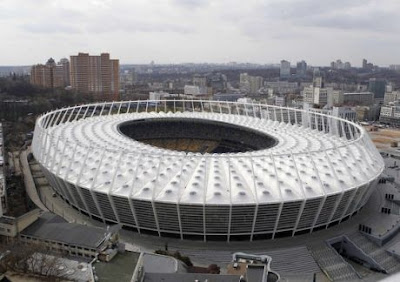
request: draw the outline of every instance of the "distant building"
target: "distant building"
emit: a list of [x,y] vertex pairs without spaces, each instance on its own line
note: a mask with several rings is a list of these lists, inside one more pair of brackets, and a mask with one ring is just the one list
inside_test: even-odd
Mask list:
[[65,87],[70,85],[70,65],[68,59],[64,58],[62,58],[55,67],[54,69],[53,80],[53,87],[56,88],[61,87]]
[[262,89],[263,83],[263,78],[259,76],[248,76],[249,86],[249,93],[254,94],[256,94],[261,87]]
[[245,95],[242,93],[217,93],[213,95],[213,100],[222,101],[227,101],[234,102],[241,98],[244,98]]
[[4,140],[2,124],[1,122],[0,125],[0,218],[7,210],[7,201],[6,180],[6,173],[5,162],[4,155],[5,157]]
[[46,88],[53,88],[53,79],[55,63],[54,64],[54,59],[50,58],[45,65],[41,64],[39,64],[32,66],[31,70],[30,79],[31,84],[41,87]]
[[91,56],[87,53],[79,53],[78,55],[70,57],[70,77],[72,89],[74,89],[82,93],[89,93],[94,95],[96,99],[115,100],[119,99],[119,60],[114,59],[110,59],[110,55],[107,53],[103,53],[99,56]]
[[221,92],[223,93],[226,92],[227,88],[227,78],[224,74],[218,73],[214,73],[212,74],[207,76],[207,86],[211,87],[212,89],[212,93],[216,93]]
[[291,69],[290,62],[285,60],[282,60],[280,66],[280,78],[287,78],[291,76]]
[[339,59],[333,62],[331,62],[331,68],[334,69],[350,69],[351,67],[351,66],[350,62],[346,62],[344,63]]
[[384,105],[388,105],[389,103],[394,102],[400,100],[400,91],[386,91],[384,97]]
[[386,88],[386,81],[384,80],[373,78],[369,79],[368,90],[369,91],[375,94],[374,95],[375,99],[379,101],[383,101],[384,99],[385,92]]
[[374,104],[374,93],[370,92],[356,92],[354,93],[344,93],[343,96],[343,103],[346,105],[351,105],[355,106],[358,105],[364,105],[366,106]]
[[246,73],[241,73],[240,76],[240,88],[244,91],[251,94],[256,94],[263,86],[263,78],[259,76],[253,76],[249,75]]
[[313,85],[306,87],[305,86],[302,93],[303,99],[303,101],[306,103],[318,105],[322,107],[326,105],[329,107],[333,107],[333,88],[329,87],[325,88],[322,76],[315,76],[313,81]]
[[46,88],[54,88],[65,87],[70,84],[69,78],[70,74],[69,67],[69,61],[65,58],[60,60],[60,61],[57,65],[52,57],[50,58],[45,65],[41,64],[36,65],[32,66],[31,70],[30,79],[31,84],[41,87]]
[[363,59],[362,64],[362,68],[365,70],[373,70],[375,66],[373,65],[375,64],[369,63],[368,62],[366,59]]
[[203,75],[197,74],[196,73],[193,77],[193,85],[201,87],[207,87],[207,77]]
[[389,124],[395,126],[400,126],[400,101],[395,101],[397,102],[393,102],[388,105],[384,106],[381,107],[380,116],[379,120],[383,123]]
[[191,85],[185,85],[184,88],[184,93],[185,95],[202,96],[206,96],[208,94],[207,89],[207,87],[202,87]]
[[304,60],[302,61],[297,63],[296,71],[296,75],[299,77],[305,77],[307,73],[307,64]]
[[299,92],[299,85],[297,82],[279,81],[268,81],[264,83],[266,88],[268,89],[272,89],[272,93],[275,94],[292,94],[297,92],[298,90]]
[[273,103],[277,106],[282,106],[280,107],[286,106],[286,97],[284,96],[275,96],[275,103]]
[[379,119],[380,109],[379,105],[375,105],[377,104],[370,106],[357,106],[353,109],[356,111],[356,116],[358,121],[375,121]]
[[333,94],[332,92],[333,98],[333,104],[337,106],[339,106],[343,105],[344,101],[344,97],[343,93],[344,94],[342,90],[333,90]]
[[398,64],[393,64],[389,66],[389,69],[392,70],[396,71],[400,71],[400,65]]

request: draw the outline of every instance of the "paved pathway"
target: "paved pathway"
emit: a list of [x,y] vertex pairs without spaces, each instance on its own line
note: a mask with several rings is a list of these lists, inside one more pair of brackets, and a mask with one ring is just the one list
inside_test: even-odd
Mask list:
[[35,183],[31,172],[27,158],[28,152],[29,154],[29,148],[28,150],[22,151],[21,152],[20,157],[20,161],[22,168],[24,182],[26,191],[31,200],[34,202],[37,207],[41,209],[41,210],[48,211],[48,210],[45,205],[41,202]]

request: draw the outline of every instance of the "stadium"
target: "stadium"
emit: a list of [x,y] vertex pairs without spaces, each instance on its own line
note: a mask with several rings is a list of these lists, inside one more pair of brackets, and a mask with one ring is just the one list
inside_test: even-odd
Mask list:
[[157,101],[129,101],[89,104],[56,110],[43,115],[36,121],[32,150],[46,177],[56,193],[66,202],[83,213],[107,223],[119,223],[138,232],[184,239],[215,240],[245,240],[268,239],[308,233],[333,226],[349,218],[364,206],[375,187],[384,168],[384,161],[363,128],[356,124],[340,118],[297,109],[250,103],[190,100],[161,100]]

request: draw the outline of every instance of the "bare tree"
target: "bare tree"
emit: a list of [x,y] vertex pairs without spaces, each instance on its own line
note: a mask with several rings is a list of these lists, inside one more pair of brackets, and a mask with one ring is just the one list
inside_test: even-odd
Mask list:
[[26,274],[32,274],[41,275],[45,279],[49,281],[57,281],[63,278],[68,278],[64,273],[63,275],[59,267],[61,263],[60,261],[61,257],[59,254],[51,253],[51,251],[44,243],[25,244],[19,241],[14,241],[13,243],[5,245],[0,245],[0,271],[4,272],[9,271]]

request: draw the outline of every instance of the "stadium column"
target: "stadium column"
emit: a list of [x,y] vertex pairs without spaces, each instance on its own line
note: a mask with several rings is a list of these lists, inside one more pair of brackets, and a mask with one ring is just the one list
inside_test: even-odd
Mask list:
[[204,185],[205,189],[203,193],[203,223],[204,237],[204,241],[206,241],[207,240],[206,235],[206,210],[205,212],[207,202],[206,201],[207,190],[208,178],[207,160],[206,158],[205,167],[204,171],[205,169]]
[[[179,176],[180,176],[178,182],[177,186],[178,188],[177,195],[178,193],[177,202],[177,210],[178,220],[180,232],[180,236],[183,241],[183,232],[181,215],[180,210],[181,191],[180,190],[182,178],[183,168],[184,163],[186,163],[185,158],[187,158],[187,156],[186,154],[183,158],[181,165]],[[204,213],[204,209],[203,207],[203,211]]]
[[[67,184],[73,161],[70,161],[68,165],[68,166],[64,179],[58,178],[57,176],[56,181],[61,188],[63,184],[66,189],[67,190],[69,189],[69,186]],[[78,203],[78,202],[74,196],[70,191],[67,191],[68,193],[65,194],[72,196],[71,197],[69,200],[72,202],[74,202],[75,206],[79,206]],[[71,159],[73,160],[76,154],[77,149],[78,145],[76,143],[75,146],[74,146]]]
[[275,161],[274,156],[272,153],[270,156],[272,161],[276,178],[276,184],[278,188],[279,189],[277,189],[279,193],[280,201],[279,207],[276,220],[274,226],[273,234],[272,235],[272,239],[274,239],[277,231],[280,218],[282,211],[284,200],[282,196],[282,193],[278,176],[278,174]]
[[133,216],[135,221],[137,230],[139,234],[141,233],[140,228],[139,222],[136,214],[135,207],[134,208],[132,197],[135,192],[134,190],[135,180],[136,179],[137,179],[139,164],[139,163],[142,159],[142,155],[140,152],[137,157],[136,164],[135,172],[133,178],[132,183],[128,196],[128,202]]
[[86,166],[86,162],[90,153],[92,149],[93,148],[90,147],[86,148],[86,152],[81,168],[76,181],[75,185],[75,189],[76,189],[81,200],[85,207],[87,213],[89,214],[90,218],[92,218],[92,215],[86,202],[86,200],[82,193],[81,189],[80,188],[80,183],[83,173],[84,169]]
[[324,195],[322,199],[319,207],[316,214],[312,225],[310,229],[310,233],[312,232],[322,211],[322,209],[324,205],[327,198],[327,193],[324,186],[322,182],[318,171],[314,161],[308,147],[307,152],[308,156],[311,161],[312,165],[319,183],[322,191],[323,191]]
[[103,148],[99,163],[96,169],[91,186],[90,186],[89,190],[96,207],[98,210],[99,214],[101,217],[103,221],[104,224],[105,222],[105,218],[98,202],[93,190],[94,188],[95,183],[101,167],[103,160],[105,156],[106,148]]
[[122,159],[123,155],[124,157],[125,152],[122,150],[119,155],[117,159],[117,162],[114,169],[115,169],[112,179],[110,187],[107,192],[107,196],[108,198],[114,213],[116,220],[117,218],[118,223],[121,223],[119,216],[117,212],[113,198],[111,195],[112,192],[114,187],[116,176],[117,178],[117,174],[119,171],[119,167],[121,163]]
[[[257,215],[258,211],[259,201],[257,192],[256,175],[255,177],[254,165],[252,156],[249,156],[249,160],[250,160],[252,174],[254,189],[255,208],[254,213],[252,226],[250,238],[250,241],[253,241],[254,232],[255,228]],[[261,109],[260,112],[261,114]]]
[[[304,191],[303,182],[301,181],[299,181],[300,190],[301,190],[303,196],[303,200],[301,204],[297,218],[293,229],[292,236],[294,236],[301,218],[302,213],[303,213],[306,202],[306,196]],[[300,176],[296,162],[292,152],[290,152],[290,154],[294,167],[295,173],[296,171],[297,179],[301,180]]]
[[229,243],[230,239],[230,231],[231,227],[232,213],[232,191],[231,186],[232,188],[231,171],[231,162],[229,155],[228,158],[228,170],[229,176],[228,174],[229,180],[229,185],[228,183],[229,191],[229,215],[227,240]]
[[[336,202],[329,217],[328,218],[326,228],[327,229],[329,224],[331,223],[332,219],[336,212],[338,207],[342,200],[344,195],[345,191],[343,187],[341,187],[341,193]],[[339,179],[333,166],[331,160],[327,151],[324,147],[323,149],[325,154],[325,157],[328,162],[329,166],[331,170],[335,180],[338,185],[340,185]],[[322,143],[323,147],[325,146]]]
[[[157,231],[160,237],[161,237],[161,233],[160,229],[159,224],[156,207],[154,202],[155,194],[157,187],[156,188],[161,165],[163,156],[161,155],[162,156],[158,156],[158,163],[156,177],[153,187],[152,195],[151,200],[152,207],[154,215],[155,223],[156,223]],[[147,108],[148,102],[146,105],[146,111],[147,113]]]

